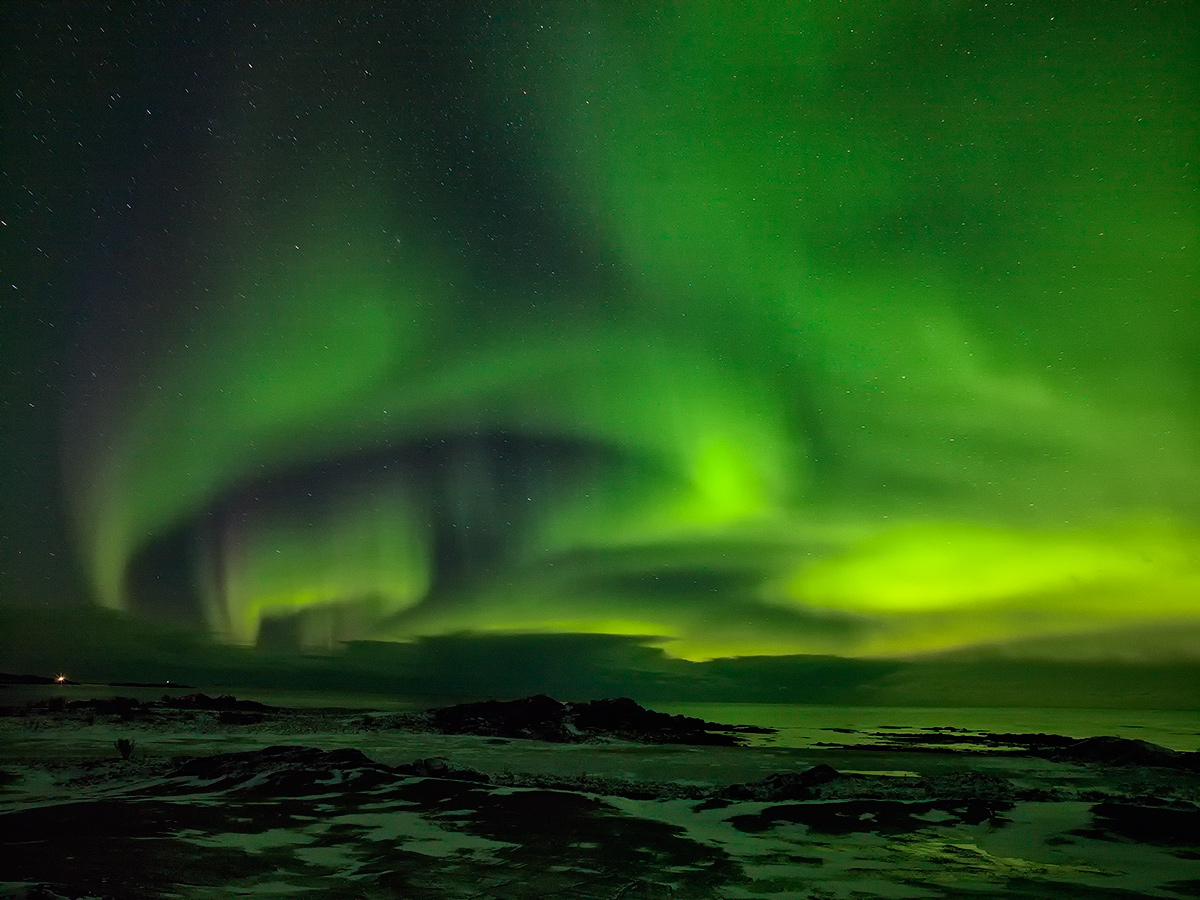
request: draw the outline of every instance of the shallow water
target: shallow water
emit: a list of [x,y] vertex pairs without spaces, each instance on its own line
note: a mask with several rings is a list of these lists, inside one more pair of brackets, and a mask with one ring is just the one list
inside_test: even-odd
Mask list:
[[766,746],[805,747],[820,741],[852,745],[876,742],[875,731],[918,731],[936,728],[956,728],[974,732],[1009,733],[1051,733],[1081,738],[1110,735],[1143,740],[1181,751],[1200,750],[1200,714],[1194,711],[1073,708],[984,707],[847,707],[769,704],[707,703],[655,703],[656,709],[731,724],[752,724],[780,729],[776,735],[751,736],[751,743]]

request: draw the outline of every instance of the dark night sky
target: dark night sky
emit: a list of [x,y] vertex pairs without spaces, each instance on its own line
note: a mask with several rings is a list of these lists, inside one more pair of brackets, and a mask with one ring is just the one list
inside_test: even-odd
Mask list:
[[[825,658],[885,681],[893,658],[945,652],[960,660],[1041,659],[1048,666],[1197,661],[1200,630],[1200,35],[1190,3],[896,3],[849,9],[767,2],[749,12],[725,3],[5,4],[3,11],[2,209],[0,595],[25,665],[50,665],[49,622],[94,631],[104,665],[143,671],[180,639],[210,672],[349,645],[344,671],[433,666],[421,657],[503,659],[539,672],[564,655],[602,681],[610,670],[673,683],[753,684],[751,657],[775,673]],[[827,684],[854,686],[859,676],[825,674]]]

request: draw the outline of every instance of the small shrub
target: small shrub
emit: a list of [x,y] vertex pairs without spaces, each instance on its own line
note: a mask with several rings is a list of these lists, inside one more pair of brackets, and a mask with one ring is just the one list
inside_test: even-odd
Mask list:
[[117,749],[120,754],[122,759],[128,760],[131,756],[134,749],[134,740],[126,738],[120,738],[115,743]]

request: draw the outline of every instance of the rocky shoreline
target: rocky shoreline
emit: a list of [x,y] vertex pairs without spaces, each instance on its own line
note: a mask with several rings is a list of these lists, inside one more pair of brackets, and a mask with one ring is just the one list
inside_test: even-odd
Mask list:
[[[35,703],[0,715],[0,832],[15,851],[0,861],[0,898],[158,900],[280,893],[343,897],[666,898],[915,897],[1043,898],[1077,896],[1184,898],[1200,890],[1200,779],[1195,756],[1135,740],[1038,734],[978,734],[952,728],[876,731],[870,744],[790,749],[740,746],[748,729],[659,713],[625,699],[564,703],[544,696],[441,707],[418,713],[364,715],[360,711],[287,709],[226,697],[192,694],[145,702],[116,699]],[[127,758],[107,738],[139,735]]]
[[[682,744],[706,746],[744,746],[746,734],[774,734],[773,728],[715,723],[692,717],[666,714],[647,709],[629,698],[609,698],[578,702],[562,702],[541,694],[510,701],[492,700],[432,708],[427,711],[376,715],[358,714],[347,719],[354,729],[364,731],[408,731],[487,736],[561,743],[580,743],[616,740],[650,744]],[[254,726],[281,722],[289,726],[346,717],[344,710],[308,710],[284,708],[225,695],[213,697],[200,693],[177,696],[164,695],[161,700],[141,701],[126,697],[74,700],[58,697],[20,706],[0,706],[0,719],[23,719],[35,725],[53,716],[58,721],[70,719],[93,724],[99,719],[147,726],[176,723],[181,716],[195,723],[214,718],[218,724],[228,726]]]

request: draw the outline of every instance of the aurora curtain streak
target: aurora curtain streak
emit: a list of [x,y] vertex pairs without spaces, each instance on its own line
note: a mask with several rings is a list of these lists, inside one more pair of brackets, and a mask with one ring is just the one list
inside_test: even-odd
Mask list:
[[182,86],[203,62],[207,76],[189,101],[206,126],[161,125],[126,162],[136,174],[186,143],[177,171],[157,171],[114,277],[94,287],[111,314],[89,331],[85,366],[97,373],[74,400],[66,459],[79,542],[96,595],[106,605],[199,620],[236,642],[283,641],[309,646],[473,631],[635,634],[681,658],[800,653],[890,655],[1082,633],[1200,623],[1200,234],[1197,30],[1176,7],[943,4],[759,4],[754,12],[713,4],[403,5],[378,14],[312,6],[235,21],[226,37],[156,61],[147,77]]

